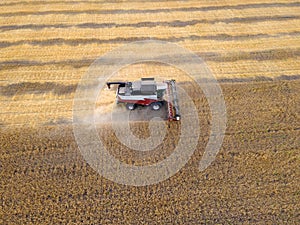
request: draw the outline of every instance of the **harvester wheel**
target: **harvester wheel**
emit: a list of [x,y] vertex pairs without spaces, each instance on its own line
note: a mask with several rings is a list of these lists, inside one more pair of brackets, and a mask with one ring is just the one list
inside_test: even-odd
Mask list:
[[162,103],[159,102],[155,102],[151,104],[151,106],[152,110],[153,110],[157,111],[158,110],[162,107]]
[[127,103],[126,106],[127,109],[130,110],[134,110],[136,106],[135,104],[131,103]]

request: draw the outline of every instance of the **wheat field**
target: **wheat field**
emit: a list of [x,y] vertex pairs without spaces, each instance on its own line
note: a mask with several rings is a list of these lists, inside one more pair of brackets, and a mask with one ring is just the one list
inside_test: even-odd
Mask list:
[[[50,120],[64,119],[71,120],[72,102],[73,94],[80,79],[92,62],[107,52],[132,41],[150,39],[169,41],[176,43],[194,52],[204,59],[216,78],[221,79],[266,77],[275,78],[283,76],[298,77],[300,68],[299,59],[299,3],[291,1],[274,2],[270,1],[249,1],[241,3],[237,1],[229,1],[225,3],[221,1],[132,1],[109,2],[103,1],[58,1],[45,3],[33,1],[7,1],[1,4],[0,23],[1,75],[1,124],[14,125],[46,123]],[[160,71],[163,76],[165,71]]]
[[[1,141],[0,152],[0,224],[252,224],[297,224],[300,220],[299,190],[300,108],[300,2],[289,0],[247,0],[243,1],[167,0],[98,0],[55,0],[51,1],[29,0],[9,0],[0,2],[0,114]],[[116,184],[100,176],[86,163],[80,154],[72,132],[72,118],[73,102],[77,86],[95,60],[114,49],[134,41],[157,40],[175,43],[193,52],[203,59],[222,87],[227,110],[228,122],[224,142],[215,162],[206,171],[199,173],[197,166],[208,140],[210,120],[209,108],[202,92],[196,90],[192,81],[186,74],[171,66],[163,64],[140,63],[125,67],[116,73],[113,80],[138,79],[142,76],[155,76],[176,79],[191,97],[198,109],[202,133],[195,153],[187,165],[174,176],[162,183],[146,187],[133,187]],[[178,134],[174,131],[178,125],[172,123],[168,128],[167,143],[152,154],[145,154],[146,159],[128,149],[124,149],[123,162],[138,165],[142,162],[152,163],[168,156]],[[109,112],[115,100],[114,91],[101,90],[102,99],[97,99],[96,108],[105,113]],[[116,150],[120,145],[109,126],[98,130],[100,134],[104,131],[103,141]],[[143,122],[136,122],[131,129],[138,136],[147,136],[147,125]],[[114,156],[121,158],[120,151],[111,151]]]

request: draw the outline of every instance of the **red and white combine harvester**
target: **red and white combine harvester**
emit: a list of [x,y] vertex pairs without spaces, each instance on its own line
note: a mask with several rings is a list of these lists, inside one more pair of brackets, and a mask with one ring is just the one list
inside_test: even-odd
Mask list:
[[180,121],[180,114],[175,80],[168,80],[161,82],[156,82],[154,78],[142,78],[138,81],[128,82],[106,82],[109,89],[111,85],[118,85],[117,92],[116,91],[117,99],[117,103],[125,103],[128,110],[134,110],[138,105],[146,106],[150,106],[154,111],[160,110],[163,105],[167,103],[168,116],[168,120],[173,121]]

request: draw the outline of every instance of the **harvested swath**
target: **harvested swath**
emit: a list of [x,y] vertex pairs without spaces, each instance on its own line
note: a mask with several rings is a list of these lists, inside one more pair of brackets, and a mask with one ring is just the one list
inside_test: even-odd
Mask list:
[[[103,45],[104,44],[123,44],[135,41],[141,41],[147,39],[147,37],[144,36],[140,37],[117,38],[105,40],[101,39],[65,39],[61,38],[42,40],[24,40],[15,42],[11,42],[5,41],[0,42],[0,47],[3,48],[13,47],[21,45],[44,46],[57,46],[64,45],[75,46],[95,44]],[[192,41],[202,41],[200,40],[206,41],[208,40],[213,41],[241,41],[266,38],[283,37],[285,36],[290,37],[299,37],[299,32],[292,32],[290,33],[278,33],[274,35],[262,34],[258,34],[250,35],[252,34],[235,35],[221,34],[213,36],[213,35],[209,36],[205,36],[193,35],[185,37],[179,37],[161,38],[157,37],[153,40],[173,42]]]
[[32,94],[43,94],[49,92],[53,92],[54,94],[61,95],[66,95],[72,93],[76,90],[77,85],[64,85],[51,82],[41,83],[24,82],[22,83],[18,83],[5,86],[2,86],[1,89],[0,94],[8,97],[13,96],[17,94],[19,95]]
[[148,22],[130,23],[123,23],[119,24],[115,23],[86,23],[73,25],[71,24],[33,24],[15,25],[11,25],[1,26],[0,29],[2,31],[19,30],[23,29],[30,30],[39,30],[51,28],[64,28],[62,29],[77,28],[95,29],[104,28],[114,28],[125,27],[132,28],[146,27],[148,28],[165,26],[168,27],[183,27],[196,25],[201,24],[208,24],[227,23],[225,24],[232,23],[247,23],[271,21],[296,20],[300,18],[299,16],[294,15],[286,16],[260,16],[241,18],[231,18],[208,20],[200,20],[182,21],[178,20],[167,22],[154,22],[146,21]]
[[[224,10],[222,9],[229,10],[235,9],[254,8],[258,8],[273,7],[277,8],[284,7],[299,7],[299,2],[291,2],[293,3],[257,4],[245,4],[226,6],[221,6],[199,7],[190,7],[174,8],[144,9],[106,9],[74,10],[70,11],[64,10],[60,10],[38,11],[40,12],[32,11],[26,11],[22,10],[21,12],[12,12],[0,13],[1,17],[24,16],[29,15],[37,15],[41,16],[51,14],[75,15],[78,14],[132,14],[159,13],[178,12],[182,12],[180,11],[186,12],[203,11]],[[139,7],[144,6],[143,4]]]

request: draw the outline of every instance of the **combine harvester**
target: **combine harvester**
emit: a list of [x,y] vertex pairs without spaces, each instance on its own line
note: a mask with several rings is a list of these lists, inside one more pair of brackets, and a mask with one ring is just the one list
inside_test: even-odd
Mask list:
[[117,103],[125,103],[128,110],[134,110],[138,105],[145,106],[150,106],[152,110],[160,110],[163,104],[167,104],[168,114],[168,121],[180,121],[180,114],[175,80],[168,80],[161,82],[156,82],[154,78],[142,78],[138,81],[128,82],[107,82],[107,85],[110,90],[111,85],[118,85],[117,91],[116,93]]

